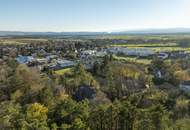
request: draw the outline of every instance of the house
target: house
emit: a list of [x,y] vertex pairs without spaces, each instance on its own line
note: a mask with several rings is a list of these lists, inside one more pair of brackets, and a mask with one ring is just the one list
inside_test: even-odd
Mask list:
[[76,64],[72,61],[68,60],[63,60],[59,59],[58,61],[57,59],[57,65],[61,67],[62,68],[70,67],[75,65]]
[[190,80],[188,81],[183,81],[180,85],[180,90],[187,92],[190,92]]
[[49,61],[54,60],[52,59],[57,59],[59,57],[56,55],[49,55],[45,57],[47,58],[46,59]]
[[81,52],[80,55],[80,62],[84,65],[87,70],[89,70],[93,68],[95,62],[102,62],[102,58],[106,55],[107,55],[107,51],[102,49],[102,50],[97,51],[96,49],[94,50],[86,50]]
[[103,57],[107,54],[106,51],[97,51],[95,54],[96,57]]
[[75,62],[69,60],[65,60],[59,59],[58,60],[57,59],[55,63],[50,63],[48,66],[49,69],[54,70],[58,70],[70,67],[73,67],[75,64]]
[[95,55],[96,51],[97,50],[84,50],[86,51],[82,51],[80,55],[80,56],[82,59],[87,57],[90,56]]
[[48,60],[45,58],[37,58],[35,59],[37,63],[41,65],[44,64],[48,63]]
[[166,53],[162,53],[164,52],[158,54],[158,58],[164,59],[168,58],[168,54]]
[[80,60],[80,62],[84,65],[85,69],[89,70],[93,68],[95,62],[101,63],[103,60],[103,58],[101,57],[99,57],[95,55],[90,55],[86,57],[81,57]]
[[31,56],[26,56],[18,55],[20,56],[16,57],[16,61],[21,64],[27,64],[33,61],[35,59]]

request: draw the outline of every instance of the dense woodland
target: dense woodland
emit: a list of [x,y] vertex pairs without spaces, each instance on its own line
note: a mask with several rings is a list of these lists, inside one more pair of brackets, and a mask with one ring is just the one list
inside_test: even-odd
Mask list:
[[[186,80],[190,80],[190,59],[181,59],[167,60],[167,61],[156,58],[153,59],[150,65],[144,65],[114,60],[112,55],[106,55],[103,59],[102,63],[95,63],[93,69],[88,72],[81,63],[72,68],[71,72],[63,75],[56,75],[51,72],[42,73],[32,69],[25,65],[19,64],[10,56],[4,63],[0,65],[0,129],[3,130],[190,130],[190,93],[182,91],[179,88],[180,81]],[[156,70],[160,70],[163,75],[162,80],[154,75]],[[78,42],[75,46],[93,47],[91,45],[87,46],[83,43]],[[50,40],[48,46],[50,52],[52,48],[51,41]],[[95,41],[97,42],[103,40],[103,38]],[[30,53],[27,51],[23,51],[23,53]],[[94,39],[90,41],[93,43]],[[179,42],[182,44],[185,42]]]

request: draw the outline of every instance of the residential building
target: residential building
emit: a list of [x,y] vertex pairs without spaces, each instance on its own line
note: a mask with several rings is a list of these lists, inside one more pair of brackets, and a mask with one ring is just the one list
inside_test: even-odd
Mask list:
[[190,80],[188,81],[183,81],[180,85],[180,90],[187,92],[190,92]]

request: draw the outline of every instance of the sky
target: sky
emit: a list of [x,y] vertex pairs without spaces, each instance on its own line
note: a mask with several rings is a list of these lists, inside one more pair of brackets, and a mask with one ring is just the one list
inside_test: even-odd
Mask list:
[[30,31],[41,32],[50,31],[57,32],[90,31],[105,31],[109,32],[114,31],[141,29],[164,28],[176,28],[181,27],[190,28],[190,0],[0,0],[0,31]]

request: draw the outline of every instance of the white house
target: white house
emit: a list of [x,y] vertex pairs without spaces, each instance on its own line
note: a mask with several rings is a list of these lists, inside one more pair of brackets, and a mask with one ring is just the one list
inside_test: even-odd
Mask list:
[[164,52],[158,54],[158,58],[164,59],[168,58],[168,54],[166,53],[162,53]]
[[81,54],[82,55],[92,55],[96,53],[96,50],[84,50],[86,51],[82,51]]
[[36,58],[35,60],[40,64],[45,64],[49,61],[45,58]]

